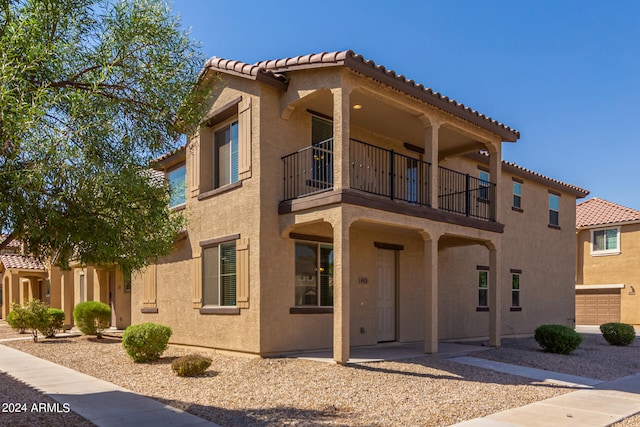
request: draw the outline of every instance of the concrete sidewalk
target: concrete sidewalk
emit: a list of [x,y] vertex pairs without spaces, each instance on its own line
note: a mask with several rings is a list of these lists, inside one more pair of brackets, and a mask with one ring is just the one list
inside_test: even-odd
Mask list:
[[529,378],[571,386],[583,389],[539,402],[456,424],[455,427],[566,427],[570,426],[583,427],[605,427],[640,412],[640,373],[609,382],[601,382],[596,380],[541,370],[468,357],[450,359],[457,362]]
[[218,426],[208,421],[110,383],[5,346],[0,344],[0,371],[42,392],[61,404],[68,404],[71,410],[100,427],[105,426],[131,427],[184,426]]

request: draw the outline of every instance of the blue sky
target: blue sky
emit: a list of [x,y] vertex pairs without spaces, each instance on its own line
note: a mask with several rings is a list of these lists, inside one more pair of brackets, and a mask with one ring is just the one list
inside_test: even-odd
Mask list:
[[237,2],[213,0],[173,0],[174,10],[195,39],[202,42],[202,50],[206,57],[216,56],[250,63],[311,53],[350,49],[376,62],[520,131],[522,136],[516,144],[504,143],[503,158],[540,173],[587,189],[594,196],[640,210],[640,117],[640,2],[634,1],[485,1],[459,0],[386,2],[375,0],[362,1],[334,0],[315,2],[281,0],[276,2],[248,0]]

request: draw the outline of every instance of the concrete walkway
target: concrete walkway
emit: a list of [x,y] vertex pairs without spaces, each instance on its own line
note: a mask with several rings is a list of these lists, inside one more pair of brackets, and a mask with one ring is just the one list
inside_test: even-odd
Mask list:
[[121,427],[194,426],[218,426],[213,423],[147,397],[137,394],[113,384],[36,357],[0,344],[0,371],[42,392],[61,404],[68,404],[71,410],[100,427],[114,426]]
[[456,424],[455,427],[566,427],[570,426],[583,427],[604,427],[640,412],[640,373],[609,382],[604,382],[592,379],[502,363],[470,357],[458,357],[450,359],[456,362],[529,378],[583,389],[539,402]]

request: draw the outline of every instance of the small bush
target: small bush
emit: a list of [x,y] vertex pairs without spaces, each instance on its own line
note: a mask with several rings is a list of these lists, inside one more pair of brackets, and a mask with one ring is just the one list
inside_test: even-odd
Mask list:
[[553,353],[565,354],[569,354],[578,348],[578,347],[582,341],[582,336],[569,327],[562,325],[551,324],[547,325],[542,325],[535,330],[535,339],[545,351]]
[[8,315],[6,320],[10,327],[15,330],[22,334],[26,332],[27,326],[27,313],[25,308],[14,302],[11,306],[11,310]]
[[74,308],[73,315],[75,320],[75,324],[82,333],[86,335],[94,335],[101,339],[103,330],[109,326],[111,319],[111,310],[108,305],[97,301],[87,301],[77,304]]
[[122,342],[122,346],[130,357],[137,363],[157,360],[167,348],[168,342],[172,332],[170,327],[149,322],[127,327],[123,333]]
[[26,317],[26,325],[32,332],[34,342],[38,341],[38,331],[47,327],[51,322],[48,310],[48,305],[37,299],[33,300],[29,301],[25,307]]
[[49,318],[49,322],[43,325],[39,330],[45,337],[50,338],[55,337],[55,334],[61,330],[63,326],[65,318],[65,315],[63,310],[55,308],[49,308],[48,311]]
[[172,370],[179,376],[187,376],[189,377],[199,375],[205,372],[210,366],[212,362],[212,359],[196,354],[193,354],[178,358],[172,361],[171,366]]
[[606,323],[601,325],[600,329],[605,339],[609,344],[619,346],[628,346],[634,341],[636,333],[634,327],[628,324],[612,322],[614,323]]

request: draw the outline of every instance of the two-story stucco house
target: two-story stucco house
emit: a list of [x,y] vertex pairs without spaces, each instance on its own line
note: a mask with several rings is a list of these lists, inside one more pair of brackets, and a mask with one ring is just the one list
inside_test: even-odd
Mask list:
[[575,204],[587,191],[502,161],[502,144],[516,142],[519,132],[348,50],[248,64],[214,57],[205,64],[202,83],[214,85],[211,104],[197,135],[192,135],[184,148],[161,159],[169,180],[177,190],[171,206],[189,216],[188,228],[175,245],[175,251],[132,279],[132,324],[150,321],[172,326],[174,343],[263,355],[332,347],[337,363],[348,361],[351,347],[391,341],[406,342],[424,341],[425,352],[437,352],[439,339],[486,339],[498,346],[503,335],[530,334],[540,323],[574,324]]
[[576,233],[577,243],[576,284],[576,320],[578,324],[591,324],[598,325],[609,322],[622,322],[640,326],[640,211],[597,198],[592,198],[577,205]]

